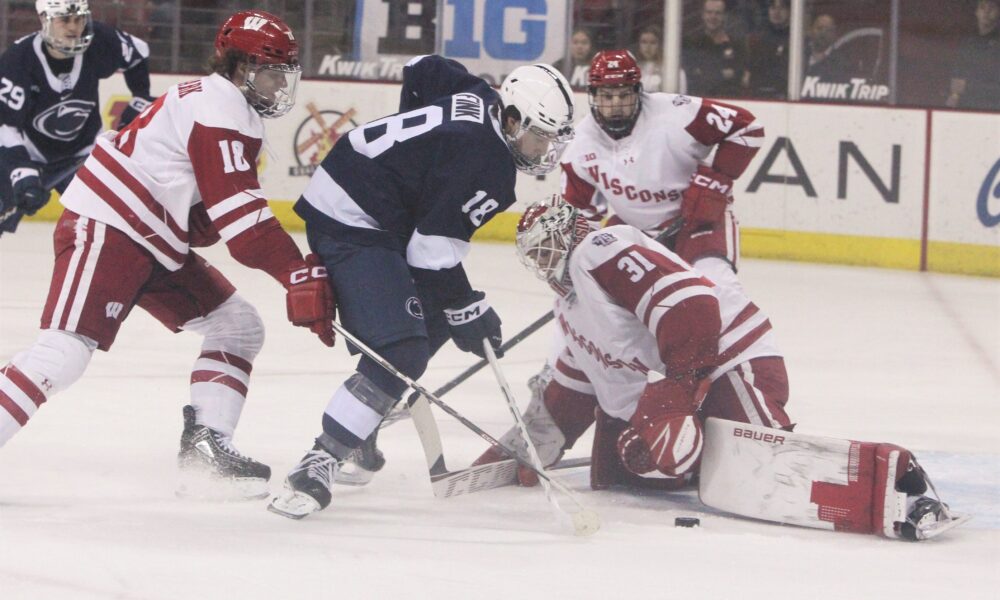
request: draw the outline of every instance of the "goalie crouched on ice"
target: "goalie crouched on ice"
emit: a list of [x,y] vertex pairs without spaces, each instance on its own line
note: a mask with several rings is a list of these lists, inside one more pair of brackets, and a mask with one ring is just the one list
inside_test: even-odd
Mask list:
[[[891,444],[827,440],[795,433],[785,409],[789,392],[784,362],[775,345],[769,319],[741,292],[715,285],[672,252],[632,226],[618,225],[592,231],[577,209],[557,198],[528,207],[517,228],[517,251],[523,263],[558,292],[554,311],[565,345],[554,369],[530,380],[533,396],[525,415],[526,426],[544,464],[553,465],[596,420],[591,467],[591,486],[601,490],[614,484],[675,490],[700,471],[700,497],[705,504],[744,516],[785,523],[915,540],[931,538],[969,518],[950,514],[946,505],[926,495],[930,481],[911,453]],[[746,447],[727,452],[734,444],[733,430],[765,440],[781,438],[784,461],[769,459],[770,443],[751,460]],[[524,456],[525,444],[515,427],[499,440],[504,446]],[[493,446],[476,461],[476,465],[505,459],[507,454]],[[844,485],[819,472],[839,464]],[[534,473],[523,469],[518,473],[521,484],[535,483]],[[705,441],[706,422],[715,435]]]
[[[674,253],[630,225],[619,225],[591,232],[587,220],[573,207],[557,198],[530,206],[517,228],[517,251],[523,263],[559,293],[554,310],[565,345],[552,374],[533,379],[534,396],[526,415],[529,430],[536,439],[543,461],[552,464],[597,418],[591,479],[595,489],[619,483],[678,488],[697,469],[703,440],[702,419],[713,416],[775,428],[791,427],[784,407],[788,398],[787,374],[767,316],[741,292],[730,289],[723,292]],[[499,449],[491,449],[478,462],[486,462],[503,457]],[[513,430],[500,441],[517,446],[518,436]]]

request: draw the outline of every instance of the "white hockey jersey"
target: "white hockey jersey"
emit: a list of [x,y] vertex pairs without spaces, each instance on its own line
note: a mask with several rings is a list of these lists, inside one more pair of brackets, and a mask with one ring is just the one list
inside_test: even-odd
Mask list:
[[745,109],[707,99],[662,93],[643,94],[640,113],[631,134],[615,141],[601,129],[591,113],[576,128],[575,137],[563,156],[562,192],[564,199],[589,219],[596,220],[605,217],[609,208],[623,222],[651,234],[679,215],[681,195],[700,163],[706,163],[715,149],[710,166],[734,178],[739,176],[762,144],[764,130]]
[[219,236],[234,249],[233,241],[259,224],[268,228],[279,227],[266,203],[257,179],[257,160],[265,133],[262,120],[235,85],[217,74],[173,86],[122,131],[104,133],[60,200],[66,208],[116,228],[152,253],[156,260],[169,270],[177,270],[184,264],[189,250],[189,224],[192,208],[202,202]]
[[[596,395],[603,411],[616,418],[627,420],[632,416],[651,372],[668,375],[668,364],[683,363],[686,368],[711,368],[710,379],[714,381],[736,365],[752,358],[781,355],[775,344],[769,318],[742,293],[720,289],[675,254],[633,227],[618,225],[592,232],[573,250],[568,269],[573,282],[573,295],[557,298],[555,313],[566,345],[556,364],[555,380],[562,385],[582,393]],[[678,339],[688,334],[672,327],[668,314],[685,309],[684,319],[696,318],[706,310],[719,310],[721,320],[717,354],[703,357],[682,357],[664,356],[665,348],[677,346]],[[694,312],[684,303],[700,297],[713,299],[710,303],[701,302]]]

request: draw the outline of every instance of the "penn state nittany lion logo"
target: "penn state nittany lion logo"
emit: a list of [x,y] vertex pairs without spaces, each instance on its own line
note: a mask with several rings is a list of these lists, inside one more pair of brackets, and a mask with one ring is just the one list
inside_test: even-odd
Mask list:
[[311,176],[315,170],[342,134],[358,126],[352,117],[357,113],[353,107],[344,112],[329,110],[319,110],[315,104],[310,102],[305,105],[311,116],[301,123],[295,134],[293,150],[296,158],[297,166],[289,167],[289,176]]
[[418,298],[414,297],[411,297],[407,299],[405,307],[408,313],[412,316],[418,319],[423,319],[424,317],[423,313],[422,306]]
[[50,138],[61,141],[70,141],[75,139],[96,107],[96,102],[74,99],[62,102],[53,106],[36,116],[33,121],[33,126],[36,130]]

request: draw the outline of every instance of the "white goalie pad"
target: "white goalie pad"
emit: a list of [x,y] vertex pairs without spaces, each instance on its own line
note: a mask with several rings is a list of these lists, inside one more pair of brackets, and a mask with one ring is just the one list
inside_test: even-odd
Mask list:
[[902,533],[914,496],[897,490],[897,483],[911,463],[911,454],[906,450],[895,445],[845,440],[800,434],[714,418],[707,420],[700,478],[699,497],[705,505],[739,515],[774,522],[822,529],[875,534],[890,538],[929,539],[969,519],[950,514],[945,506],[937,518],[912,526],[910,536]]

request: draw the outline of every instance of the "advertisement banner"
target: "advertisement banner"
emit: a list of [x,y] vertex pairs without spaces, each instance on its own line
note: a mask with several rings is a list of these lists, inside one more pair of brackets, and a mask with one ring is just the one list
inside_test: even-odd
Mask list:
[[435,52],[437,22],[442,23],[442,54],[460,61],[472,72],[497,85],[516,65],[537,62],[552,63],[563,56],[565,44],[567,0],[445,0],[443,18],[437,19],[438,0],[357,0],[356,7],[354,56],[328,55],[321,62],[319,75],[368,79],[400,79],[402,66],[413,56]]

